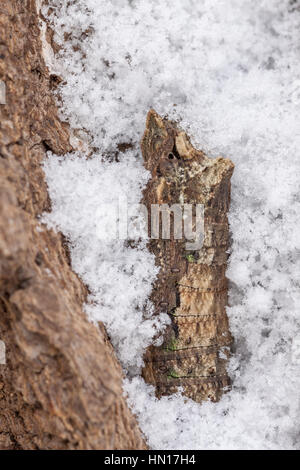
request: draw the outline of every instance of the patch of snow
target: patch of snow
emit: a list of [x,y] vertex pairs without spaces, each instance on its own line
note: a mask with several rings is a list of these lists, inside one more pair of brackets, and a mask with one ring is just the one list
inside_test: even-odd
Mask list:
[[[62,49],[55,63],[67,83],[58,90],[62,98],[62,114],[74,128],[84,128],[91,136],[91,145],[98,150],[91,160],[78,153],[64,157],[49,156],[44,166],[54,210],[47,217],[48,223],[63,231],[70,241],[73,267],[90,289],[90,301],[86,308],[91,320],[104,320],[128,377],[124,385],[130,404],[151,447],[155,449],[229,448],[234,449],[284,449],[299,448],[299,404],[300,366],[295,344],[300,344],[299,288],[300,166],[300,130],[298,122],[300,107],[300,13],[296,3],[285,0],[238,1],[194,0],[79,0],[74,3],[52,0],[48,16],[55,30],[55,39]],[[152,390],[138,375],[143,350],[164,327],[165,316],[158,323],[151,318],[151,306],[144,307],[156,273],[153,259],[142,244],[133,250],[121,242],[99,240],[96,235],[97,205],[117,199],[122,192],[137,203],[149,175],[143,168],[138,146],[144,127],[146,113],[150,107],[179,121],[192,137],[193,143],[213,156],[223,155],[232,159],[236,166],[232,181],[232,198],[230,221],[233,242],[228,275],[231,281],[229,314],[230,326],[236,342],[236,352],[229,365],[234,387],[218,404],[209,403],[197,404],[178,395],[156,400]],[[108,162],[104,158],[113,157],[120,143],[131,143],[133,148],[122,155],[119,162]]]
[[[144,305],[151,292],[153,282],[157,272],[152,255],[146,250],[145,241],[134,248],[125,245],[123,240],[99,238],[99,230],[103,225],[103,221],[101,207],[108,205],[118,208],[120,197],[127,195],[128,205],[140,203],[142,189],[148,180],[149,174],[137,160],[137,156],[130,151],[121,162],[105,162],[99,155],[89,159],[76,153],[60,157],[51,156],[43,163],[52,200],[52,213],[43,217],[49,225],[62,231],[71,243],[72,267],[90,289],[89,302],[86,306],[86,312],[92,321],[103,321],[124,367],[137,373],[142,364],[142,355],[145,348],[150,345],[170,318],[165,314],[151,318],[151,305]],[[114,225],[116,215],[114,211],[105,210],[107,228]]]

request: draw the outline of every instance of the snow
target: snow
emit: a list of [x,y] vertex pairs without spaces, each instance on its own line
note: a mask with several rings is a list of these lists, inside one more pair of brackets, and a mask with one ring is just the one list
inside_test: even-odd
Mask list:
[[[43,216],[50,226],[59,228],[71,242],[72,267],[89,287],[90,294],[86,312],[92,321],[103,321],[106,325],[110,336],[124,367],[136,373],[142,364],[142,355],[145,347],[150,345],[169,319],[164,313],[159,317],[151,318],[151,304],[143,314],[145,303],[150,294],[157,270],[153,257],[145,248],[145,241],[134,249],[129,246],[124,246],[124,241],[115,238],[105,239],[99,237],[99,227],[103,226],[102,209],[107,204],[118,207],[119,197],[127,195],[128,204],[139,204],[141,197],[141,191],[148,179],[148,173],[137,160],[133,152],[129,152],[125,159],[119,162],[104,162],[100,155],[88,160],[77,153],[63,157],[50,157],[44,165],[52,201],[52,214]],[[115,215],[113,211],[106,210],[106,226],[110,228],[114,224]]]
[[[84,129],[90,137],[90,148],[96,149],[91,159],[79,152],[63,157],[49,155],[44,167],[54,210],[45,217],[48,224],[62,231],[70,241],[73,268],[89,287],[91,294],[85,310],[92,321],[104,321],[127,376],[123,387],[151,449],[299,449],[300,324],[299,311],[300,209],[299,186],[300,164],[300,131],[298,121],[300,106],[300,3],[280,0],[226,0],[163,0],[79,0],[75,2],[51,0],[52,11],[44,10],[55,29],[55,39],[62,48],[53,65],[66,82],[60,88],[62,116],[69,121],[73,129]],[[145,306],[156,272],[153,259],[143,244],[131,248],[121,240],[99,240],[97,234],[99,204],[116,200],[124,194],[134,203],[138,203],[149,175],[143,168],[138,145],[144,128],[146,113],[150,107],[179,121],[192,137],[193,143],[212,156],[222,155],[231,158],[236,165],[232,181],[232,203],[229,217],[232,234],[231,256],[228,271],[230,282],[230,306],[228,312],[236,350],[229,367],[235,387],[217,403],[197,404],[178,395],[158,400],[154,398],[153,388],[145,384],[139,375],[143,350],[163,330],[166,319],[163,314],[159,322],[151,318],[151,305]],[[113,158],[120,143],[131,143],[132,148],[121,155],[119,163]]]

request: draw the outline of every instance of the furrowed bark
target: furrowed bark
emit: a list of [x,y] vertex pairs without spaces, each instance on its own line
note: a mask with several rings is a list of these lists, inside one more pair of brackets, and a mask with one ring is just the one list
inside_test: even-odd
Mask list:
[[50,75],[43,61],[38,17],[35,2],[31,0],[2,0],[0,7],[0,78],[6,85],[6,104],[0,104],[0,337],[6,346],[6,364],[0,363],[0,449],[144,449],[145,444],[135,419],[129,410],[122,394],[122,372],[103,327],[98,328],[88,322],[82,306],[87,294],[86,288],[72,271],[67,249],[62,235],[41,227],[37,217],[50,207],[45,180],[41,165],[48,149],[59,155],[71,150],[68,128],[58,119],[56,106],[50,91],[57,78]]
[[[151,109],[147,118],[146,127],[141,146],[146,168],[151,171],[152,177],[145,190],[143,201],[150,214],[152,204],[181,204],[204,204],[204,241],[201,249],[187,250],[185,239],[175,239],[172,230],[170,240],[158,239],[149,241],[150,252],[154,253],[160,271],[152,293],[152,298],[156,314],[167,311],[172,322],[165,332],[162,346],[149,348],[144,356],[145,364],[143,375],[146,381],[156,386],[157,396],[166,395],[176,392],[179,387],[183,387],[184,394],[198,402],[208,399],[217,401],[223,392],[230,387],[230,382],[226,369],[232,341],[226,313],[227,295],[227,280],[225,275],[227,259],[228,239],[228,224],[227,215],[230,199],[230,180],[234,167],[230,160],[222,158],[210,159],[204,153],[193,148],[186,134],[170,122],[162,118]],[[174,228],[174,215],[171,211],[171,229]]]

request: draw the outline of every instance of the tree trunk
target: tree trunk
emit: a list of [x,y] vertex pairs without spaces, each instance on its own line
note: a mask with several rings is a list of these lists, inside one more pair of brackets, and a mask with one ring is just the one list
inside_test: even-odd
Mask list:
[[103,326],[98,327],[88,322],[82,308],[87,293],[85,287],[72,271],[67,249],[62,235],[49,230],[38,221],[38,215],[51,208],[41,164],[48,149],[59,155],[71,150],[68,127],[58,119],[56,105],[50,93],[58,78],[50,75],[43,61],[38,16],[35,0],[2,0],[0,7],[0,79],[6,84],[6,104],[0,104],[1,121],[0,140],[1,203],[0,226],[0,341],[6,348],[6,364],[0,364],[0,449],[144,449],[145,445],[135,419],[131,414],[122,395],[122,372],[106,334]]

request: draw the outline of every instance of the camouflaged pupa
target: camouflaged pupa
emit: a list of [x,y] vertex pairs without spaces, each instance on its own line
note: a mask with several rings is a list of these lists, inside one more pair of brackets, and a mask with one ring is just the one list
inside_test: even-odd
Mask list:
[[[232,341],[226,313],[227,295],[227,281],[225,273],[228,255],[228,224],[227,215],[230,199],[230,180],[234,167],[231,161],[222,157],[212,159],[192,146],[186,134],[173,123],[160,117],[154,110],[150,110],[147,117],[146,128],[141,144],[145,166],[151,173],[151,177],[144,192],[143,203],[150,213],[152,204],[182,204],[202,204],[204,208],[204,240],[201,249],[187,250],[186,239],[175,239],[172,230],[170,239],[150,239],[148,248],[155,255],[156,263],[160,269],[151,297],[156,313],[167,312],[171,319],[171,323],[166,329],[162,345],[158,347],[152,346],[148,348],[144,357],[145,365],[142,375],[148,383],[155,385],[157,396],[172,394],[182,387],[184,395],[198,402],[209,399],[217,401],[223,392],[230,387],[230,381],[226,371]],[[174,225],[174,214],[171,213],[171,229]]]

